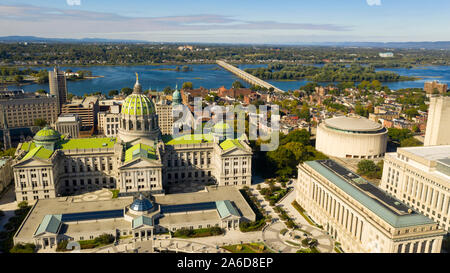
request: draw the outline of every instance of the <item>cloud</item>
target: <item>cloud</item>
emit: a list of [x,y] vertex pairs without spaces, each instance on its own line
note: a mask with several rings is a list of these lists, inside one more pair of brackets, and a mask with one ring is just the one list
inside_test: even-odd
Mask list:
[[367,4],[370,6],[381,6],[381,0],[366,0]]
[[230,16],[213,14],[203,14],[179,16],[147,17],[130,17],[112,13],[88,11],[73,9],[43,8],[30,5],[0,5],[0,25],[7,25],[7,28],[0,28],[0,36],[15,35],[30,35],[48,37],[56,37],[79,38],[87,37],[140,39],[153,41],[165,35],[171,35],[176,38],[179,34],[190,37],[194,40],[205,35],[216,38],[220,35],[225,35],[238,32],[248,36],[263,32],[262,36],[269,31],[274,33],[281,32],[288,32],[292,34],[331,33],[339,33],[351,31],[354,27],[335,24],[323,24],[254,20],[247,20]]
[[76,6],[74,5],[79,6],[81,5],[81,0],[66,0],[67,4],[70,6]]

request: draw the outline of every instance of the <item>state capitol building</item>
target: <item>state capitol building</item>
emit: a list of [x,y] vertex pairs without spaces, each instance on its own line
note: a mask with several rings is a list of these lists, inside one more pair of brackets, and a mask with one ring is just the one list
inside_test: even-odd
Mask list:
[[[32,141],[19,144],[16,154],[17,160],[13,167],[17,202],[52,198],[99,190],[103,188],[118,189],[124,195],[140,192],[155,194],[165,194],[165,188],[191,182],[207,185],[230,186],[240,187],[251,184],[252,151],[244,138],[231,137],[223,132],[231,128],[229,124],[222,122],[215,124],[210,133],[199,135],[189,134],[175,138],[161,134],[154,103],[142,92],[142,88],[137,79],[133,92],[124,101],[119,118],[119,128],[117,137],[97,138],[70,138],[47,126],[38,132]],[[175,91],[172,104],[181,104],[181,97],[179,91]]]

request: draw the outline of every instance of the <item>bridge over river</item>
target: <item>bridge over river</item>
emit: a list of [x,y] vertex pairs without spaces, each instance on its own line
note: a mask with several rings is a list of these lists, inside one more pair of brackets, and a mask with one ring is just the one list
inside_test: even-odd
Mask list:
[[229,64],[225,61],[217,60],[217,64],[234,74],[250,84],[256,85],[267,88],[268,89],[272,88],[276,92],[284,92],[284,91],[276,87],[271,84],[256,77],[234,66]]

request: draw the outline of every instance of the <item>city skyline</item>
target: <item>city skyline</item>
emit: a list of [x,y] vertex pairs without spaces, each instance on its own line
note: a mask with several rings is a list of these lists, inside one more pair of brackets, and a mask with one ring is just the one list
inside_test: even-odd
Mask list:
[[232,0],[225,3],[214,3],[203,1],[192,3],[176,0],[169,3],[134,0],[124,7],[120,1],[98,1],[78,0],[40,1],[38,6],[34,1],[25,0],[17,1],[0,1],[0,24],[9,26],[0,30],[0,36],[37,36],[51,38],[97,38],[141,40],[155,42],[278,43],[294,44],[299,43],[344,42],[399,42],[422,41],[441,41],[450,40],[450,31],[439,26],[449,22],[447,18],[434,16],[436,10],[450,10],[450,5],[447,1],[437,0],[432,5],[423,1],[353,0],[338,3],[329,0],[313,1],[284,1],[283,4],[266,1],[250,1],[240,2]]

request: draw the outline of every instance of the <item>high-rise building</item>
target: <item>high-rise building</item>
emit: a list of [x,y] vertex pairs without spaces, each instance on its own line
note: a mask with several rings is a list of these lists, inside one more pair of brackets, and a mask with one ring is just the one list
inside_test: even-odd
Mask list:
[[450,131],[448,127],[450,124],[450,97],[444,97],[430,97],[430,103],[425,137],[424,146],[443,145],[450,145]]
[[162,135],[172,135],[173,133],[173,114],[172,105],[167,102],[169,101],[165,100],[160,100],[159,102],[155,104],[156,111],[158,118],[158,122],[161,132]]
[[81,131],[88,131],[94,129],[97,123],[97,114],[99,110],[99,103],[98,97],[94,96],[90,96],[82,99],[71,100],[73,101],[69,104],[66,104],[62,106],[61,110],[63,114],[77,114],[81,121]]
[[64,71],[59,70],[59,68],[55,67],[53,71],[49,71],[49,80],[50,94],[55,96],[58,100],[58,114],[61,113],[61,106],[67,102],[68,93],[66,83],[66,77]]

